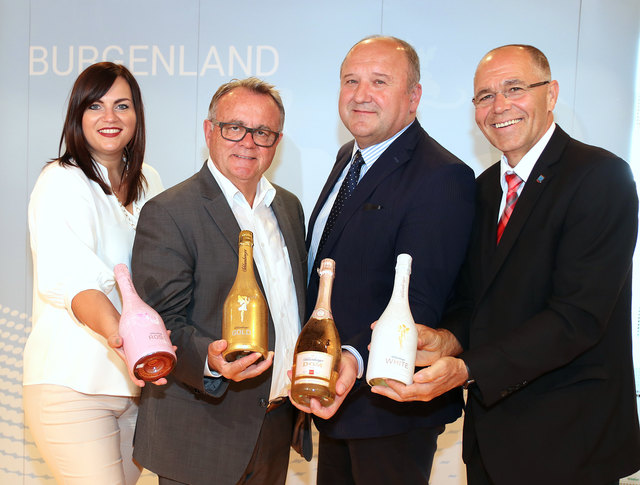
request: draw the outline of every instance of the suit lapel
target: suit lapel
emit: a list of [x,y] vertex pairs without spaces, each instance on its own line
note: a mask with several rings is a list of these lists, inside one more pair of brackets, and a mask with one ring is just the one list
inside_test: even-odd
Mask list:
[[[568,135],[556,125],[554,133],[533,168],[528,178],[503,234],[499,245],[496,246],[496,231],[488,231],[482,236],[485,247],[484,253],[488,254],[491,243],[495,248],[494,257],[490,259],[491,263],[488,270],[483,288],[486,290],[493,280],[515,245],[529,218],[534,210],[539,199],[550,185],[554,175],[554,166],[559,160],[569,139]],[[492,217],[492,223],[486,220],[482,221],[485,227],[497,228],[498,211],[499,206],[495,205],[483,217]],[[496,180],[498,197],[494,199],[499,203],[502,191],[498,180]],[[499,179],[499,169],[498,174],[495,178]]]
[[205,163],[198,175],[203,203],[205,209],[221,232],[237,256],[238,254],[238,240],[240,228],[223,193],[205,162]]
[[[405,132],[388,147],[365,174],[357,185],[351,196],[345,203],[322,250],[323,255],[328,253],[335,244],[348,222],[370,196],[379,184],[394,171],[408,162],[417,142],[418,133],[421,128],[417,120]],[[320,254],[315,257],[318,262]]]
[[484,285],[487,275],[491,273],[496,251],[497,218],[502,192],[499,181],[500,168],[500,164],[497,163],[486,171],[481,177],[487,179],[483,184],[478,184],[476,220],[474,222],[477,228],[477,251],[474,270],[484,277],[480,280]]
[[319,196],[309,221],[306,244],[306,249],[308,250],[310,246],[313,233],[313,229],[318,215],[325,203],[334,186],[347,164],[350,162],[353,149],[354,142],[351,142],[338,154],[338,158],[331,171]]

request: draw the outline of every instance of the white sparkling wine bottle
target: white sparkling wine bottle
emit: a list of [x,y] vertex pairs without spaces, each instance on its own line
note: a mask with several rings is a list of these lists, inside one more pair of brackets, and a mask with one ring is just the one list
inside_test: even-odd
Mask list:
[[410,385],[413,381],[417,348],[417,330],[409,306],[408,293],[412,259],[409,254],[400,254],[397,258],[393,291],[390,301],[373,329],[366,375],[366,379],[369,385],[386,385],[385,379],[392,379]]

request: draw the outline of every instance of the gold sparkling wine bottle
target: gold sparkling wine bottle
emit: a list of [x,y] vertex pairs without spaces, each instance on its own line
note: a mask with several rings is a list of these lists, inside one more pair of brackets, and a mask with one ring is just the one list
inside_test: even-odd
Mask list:
[[253,260],[253,235],[251,231],[241,231],[239,235],[239,245],[238,250],[239,258],[237,274],[233,285],[224,303],[222,325],[222,338],[228,341],[228,345],[222,356],[230,362],[254,352],[260,353],[265,360],[268,356],[268,308],[266,300],[259,287],[255,278]]
[[329,406],[335,400],[335,386],[338,374],[341,352],[340,338],[332,316],[330,304],[332,288],[335,271],[335,261],[327,258],[322,260],[318,273],[320,277],[317,301],[315,308],[310,318],[303,328],[297,340],[293,361],[291,395],[293,400],[302,405],[308,406],[312,397],[317,398],[323,407]]
[[373,329],[366,375],[366,380],[371,386],[378,385],[387,385],[384,379],[392,379],[410,385],[413,381],[417,348],[417,330],[409,307],[408,292],[412,258],[407,254],[400,254],[397,258],[393,291],[390,301]]

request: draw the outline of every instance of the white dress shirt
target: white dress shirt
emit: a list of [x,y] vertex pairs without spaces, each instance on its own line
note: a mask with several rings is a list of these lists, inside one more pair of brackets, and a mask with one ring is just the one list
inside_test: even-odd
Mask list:
[[500,182],[503,193],[501,200],[500,208],[498,212],[498,222],[505,208],[508,189],[508,184],[505,177],[506,174],[516,173],[523,182],[517,189],[518,198],[519,197],[531,172],[542,152],[548,143],[554,131],[556,125],[553,121],[549,128],[541,138],[522,158],[514,168],[510,166],[504,153],[501,158],[500,171]]
[[[130,264],[135,228],[140,210],[144,203],[163,189],[158,173],[147,164],[142,167],[148,185],[142,198],[133,203],[133,214],[129,213],[120,203],[115,195],[106,195],[97,183],[89,180],[78,167],[62,167],[58,162],[52,162],[43,169],[32,192],[28,210],[28,219],[33,260],[33,328],[25,346],[23,384],[51,384],[65,386],[83,393],[125,396],[137,396],[140,389],[131,381],[125,364],[108,345],[105,339],[77,320],[71,309],[72,299],[81,291],[95,289],[105,293],[117,310],[121,312],[121,298],[115,286],[113,267],[119,263]],[[107,169],[98,163],[104,181],[109,184]]]
[[[296,293],[288,250],[271,205],[277,191],[264,176],[259,180],[252,208],[238,188],[221,173],[209,158],[207,165],[221,189],[241,229],[252,231],[254,239],[253,257],[265,291],[270,313],[274,324],[276,338],[274,347],[275,351],[270,396],[270,401],[280,397],[286,397],[289,386],[287,371],[291,368],[296,341],[301,328]],[[205,374],[217,377],[216,373],[211,373],[207,366]]]

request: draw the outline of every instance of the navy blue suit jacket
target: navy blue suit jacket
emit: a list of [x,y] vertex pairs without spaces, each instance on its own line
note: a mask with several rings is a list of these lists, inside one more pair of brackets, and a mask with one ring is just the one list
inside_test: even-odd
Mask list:
[[[332,310],[342,343],[354,346],[367,362],[372,323],[381,315],[391,296],[397,254],[408,253],[414,258],[408,298],[415,322],[437,327],[465,255],[472,223],[475,184],[473,171],[430,137],[416,121],[389,146],[362,178],[339,216],[331,233],[316,261],[328,257],[336,260],[336,273],[332,296]],[[317,428],[333,438],[364,438],[391,435],[421,427],[441,425],[456,419],[461,413],[462,401],[460,391],[451,392],[429,403],[399,403],[372,393],[364,378],[359,380],[334,417],[329,420],[315,419]],[[318,213],[352,155],[353,142],[349,142],[339,150],[334,168],[329,176],[310,219],[307,243],[308,247]],[[314,309],[319,280],[317,272],[312,271],[307,294],[308,312]]]

